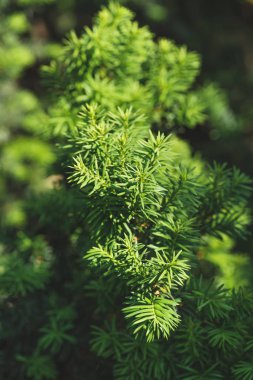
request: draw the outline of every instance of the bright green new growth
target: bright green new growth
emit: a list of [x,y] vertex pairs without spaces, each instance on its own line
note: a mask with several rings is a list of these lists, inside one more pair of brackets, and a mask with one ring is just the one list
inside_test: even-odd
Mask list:
[[145,334],[148,342],[161,337],[168,338],[171,331],[177,327],[180,321],[180,300],[178,295],[189,275],[190,264],[195,261],[194,254],[201,243],[201,235],[206,233],[216,235],[224,232],[233,235],[242,233],[244,221],[238,210],[245,208],[245,200],[249,191],[249,179],[236,170],[230,170],[218,165],[205,170],[202,175],[194,174],[194,168],[179,165],[175,157],[171,137],[159,133],[156,137],[150,131],[141,117],[129,110],[114,113],[101,111],[97,106],[86,106],[79,115],[78,133],[67,148],[77,152],[73,159],[72,174],[69,179],[79,186],[88,206],[87,220],[92,240],[97,244],[84,255],[92,267],[96,268],[107,277],[116,279],[124,287],[126,294],[124,313],[135,335]]
[[[120,110],[117,114],[100,113],[91,105],[81,114],[80,137],[74,140],[79,153],[74,160],[72,180],[78,184],[83,191],[89,203],[89,213],[87,218],[94,240],[100,244],[87,252],[86,258],[92,266],[101,268],[103,272],[116,276],[129,290],[127,301],[128,306],[124,310],[126,317],[131,319],[135,334],[145,329],[148,341],[163,334],[166,338],[179,322],[179,316],[176,310],[179,301],[173,299],[172,290],[182,286],[187,278],[188,266],[186,258],[188,247],[184,240],[193,229],[191,219],[194,214],[195,206],[187,207],[187,196],[182,196],[187,190],[193,199],[197,196],[191,172],[168,164],[170,151],[169,146],[170,137],[159,134],[156,138],[151,132],[148,139],[142,139],[145,129],[139,116],[128,111],[124,112]],[[173,212],[179,202],[182,206],[182,212]],[[184,178],[181,186],[176,185],[180,178]],[[89,122],[93,116],[93,123]]]
[[93,29],[85,28],[85,32],[79,39],[73,31],[69,36],[62,55],[57,62],[53,62],[50,67],[45,69],[46,76],[50,78],[57,91],[59,101],[53,109],[50,120],[54,125],[56,134],[75,129],[77,121],[75,117],[84,103],[96,102],[108,110],[114,111],[119,107],[129,107],[144,112],[149,121],[164,124],[171,127],[175,125],[184,125],[192,127],[204,120],[204,105],[198,92],[190,90],[198,72],[200,63],[198,55],[187,51],[185,47],[177,47],[173,42],[163,39],[155,43],[149,30],[145,27],[140,28],[137,23],[132,21],[134,15],[127,9],[112,3],[108,9],[104,7],[95,20]]

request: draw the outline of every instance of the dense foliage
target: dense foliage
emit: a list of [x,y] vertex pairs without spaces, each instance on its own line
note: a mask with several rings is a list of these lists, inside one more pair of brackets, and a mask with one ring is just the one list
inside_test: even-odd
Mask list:
[[[92,28],[86,28],[80,37],[71,31],[58,58],[43,69],[50,105],[47,113],[30,93],[15,89],[14,94],[27,101],[23,112],[6,129],[2,153],[4,167],[3,188],[8,190],[11,200],[5,199],[0,262],[1,310],[0,341],[2,377],[10,379],[94,379],[103,378],[128,379],[231,379],[240,380],[253,378],[253,332],[252,328],[253,294],[249,287],[252,275],[246,270],[250,260],[245,256],[230,254],[236,239],[244,237],[249,218],[247,207],[251,184],[249,178],[237,169],[215,163],[208,165],[198,156],[192,154],[188,145],[175,134],[204,122],[215,110],[212,103],[214,87],[199,87],[194,82],[199,71],[199,56],[165,39],[155,42],[148,28],[138,26],[129,10],[113,3],[98,14]],[[35,50],[20,39],[15,28],[9,28],[1,46],[7,51],[22,45],[31,57],[25,62],[11,60],[3,67],[11,73],[0,79],[14,87],[21,72],[36,59]],[[7,6],[5,22],[15,26],[26,22],[21,16],[9,19]],[[44,45],[45,56],[58,54],[58,47]],[[18,206],[14,214],[9,211],[14,199]],[[41,137],[34,136],[38,129],[45,132]],[[15,129],[23,136],[16,139]],[[225,269],[229,260],[230,273]],[[56,141],[58,150],[51,148]],[[11,104],[16,98],[6,99]],[[242,273],[238,280],[235,273]]]

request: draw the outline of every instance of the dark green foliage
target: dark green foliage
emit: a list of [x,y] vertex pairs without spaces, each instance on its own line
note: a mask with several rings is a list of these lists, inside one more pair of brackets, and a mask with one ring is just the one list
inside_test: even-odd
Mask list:
[[[245,210],[245,200],[249,194],[251,182],[251,180],[237,169],[235,167],[231,170],[226,167],[226,165],[220,165],[214,164],[213,168],[210,168],[209,173],[209,180],[206,186],[206,191],[204,192],[203,205],[200,214],[201,220],[204,226],[204,232],[209,234],[216,233],[224,233],[233,237],[237,234],[239,235],[243,233],[244,228],[247,223],[247,215],[241,210]],[[205,223],[207,219],[209,223]]]
[[[240,379],[239,368],[243,371],[248,367],[245,361],[243,369],[241,362],[246,356],[251,357],[249,335],[252,335],[251,318],[253,303],[252,295],[241,293],[230,295],[226,290],[218,289],[211,283],[201,281],[190,282],[185,289],[185,295],[182,300],[181,310],[182,314],[181,324],[167,342],[161,342],[145,343],[134,339],[127,333],[117,332],[114,321],[104,329],[93,329],[92,347],[99,355],[107,357],[112,355],[115,359],[115,378],[120,379],[128,372],[129,379],[147,378],[152,379],[172,379],[176,378],[183,379],[201,379],[205,378],[216,379]],[[247,312],[236,309],[239,300],[247,302]],[[251,299],[250,304],[246,301],[249,295]]]
[[50,357],[46,356],[40,356],[35,354],[31,357],[26,357],[19,355],[17,356],[17,360],[22,363],[23,363],[26,368],[26,374],[28,378],[32,378],[36,380],[51,379],[55,379],[56,377],[56,372]]

